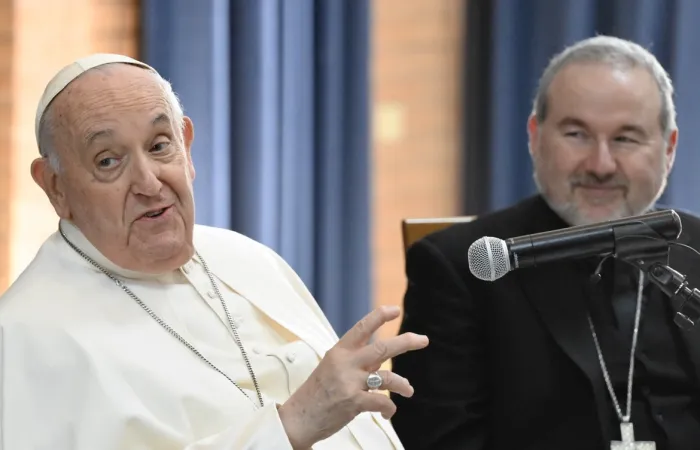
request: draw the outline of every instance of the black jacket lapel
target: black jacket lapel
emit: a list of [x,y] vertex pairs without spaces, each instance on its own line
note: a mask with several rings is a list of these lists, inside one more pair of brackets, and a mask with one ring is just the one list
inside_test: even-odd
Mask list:
[[582,269],[577,263],[552,264],[545,269],[523,270],[518,272],[519,280],[527,298],[534,306],[557,344],[587,376],[591,383],[591,387],[595,396],[599,419],[605,436],[609,433],[605,398],[607,394],[601,369],[587,317],[588,313],[586,296],[589,295],[589,288],[582,276]]
[[[589,378],[596,401],[599,419],[604,435],[610,435],[609,425],[606,419],[608,415],[606,399],[607,393],[601,369],[588,321],[587,296],[591,295],[591,287],[588,283],[588,271],[585,263],[577,261],[567,261],[529,269],[524,269],[513,272],[518,278],[526,297],[534,306],[555,341],[563,351]],[[564,228],[568,225],[547,206],[543,199],[533,204],[532,217],[543,218],[529,226],[524,235]]]

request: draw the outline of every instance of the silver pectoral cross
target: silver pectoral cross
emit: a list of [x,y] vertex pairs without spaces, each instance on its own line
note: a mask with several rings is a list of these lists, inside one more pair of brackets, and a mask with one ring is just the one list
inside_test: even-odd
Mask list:
[[611,441],[611,450],[656,450],[655,443],[652,441],[635,441],[634,434],[633,424],[628,422],[624,422],[620,424],[622,441]]

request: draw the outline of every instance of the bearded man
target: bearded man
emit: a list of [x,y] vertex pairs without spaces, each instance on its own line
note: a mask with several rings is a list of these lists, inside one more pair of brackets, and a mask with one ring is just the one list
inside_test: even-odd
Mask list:
[[[602,280],[593,288],[588,280],[601,261],[595,259],[564,262],[515,271],[494,282],[479,281],[470,273],[467,255],[470,244],[484,236],[508,238],[643,214],[652,211],[664,188],[674,160],[678,137],[671,80],[653,55],[635,43],[601,35],[579,42],[556,55],[543,73],[527,126],[538,194],[515,205],[431,235],[409,248],[406,265],[408,280],[401,331],[426,334],[432,342],[428,349],[395,357],[394,372],[410,378],[417,394],[407,400],[394,395],[398,410],[391,422],[408,450],[596,450],[625,448],[669,450],[696,450],[700,442],[700,404],[699,399],[700,334],[685,333],[673,323],[675,308],[654,284],[638,285],[638,270],[611,257],[602,264]],[[670,265],[688,276],[691,284],[700,281],[698,265],[690,253],[671,249]],[[682,242],[700,249],[700,219],[681,212]]]

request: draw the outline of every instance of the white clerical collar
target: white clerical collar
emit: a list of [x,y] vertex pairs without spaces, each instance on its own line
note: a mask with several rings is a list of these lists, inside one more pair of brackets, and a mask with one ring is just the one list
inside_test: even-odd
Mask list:
[[[168,283],[174,282],[182,277],[179,270],[158,274],[153,274],[135,271],[120,267],[105,256],[89,241],[77,226],[68,220],[61,219],[59,225],[70,242],[98,264],[111,273],[121,278],[136,279],[150,279]],[[83,258],[76,252],[77,257]],[[91,265],[86,259],[86,264]],[[71,248],[70,251],[75,251]]]

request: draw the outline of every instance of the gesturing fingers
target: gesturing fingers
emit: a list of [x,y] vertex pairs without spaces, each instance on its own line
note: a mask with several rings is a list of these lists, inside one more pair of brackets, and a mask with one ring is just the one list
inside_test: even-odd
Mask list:
[[[369,392],[359,392],[358,403],[362,411],[380,412],[384,418],[388,420],[393,416],[396,411],[396,407],[392,400],[388,396]],[[376,375],[381,376],[382,382],[378,389],[397,393],[405,397],[411,397],[415,391],[407,379],[390,371],[382,370],[381,371],[370,373],[369,376]],[[367,385],[364,390],[368,390]]]
[[367,368],[375,367],[382,364],[384,361],[409,351],[425,348],[429,342],[427,336],[411,333],[406,333],[384,340],[378,340],[369,345],[367,345],[358,352],[356,358],[360,367]]
[[355,348],[364,345],[379,328],[386,322],[396,319],[400,314],[399,308],[394,306],[382,306],[372,311],[357,323],[339,340],[338,345],[348,348]]
[[358,403],[361,411],[380,412],[385,419],[390,419],[396,411],[396,406],[388,396],[365,392],[361,392]]
[[[371,372],[368,376],[366,382],[365,390],[384,390],[396,393],[408,398],[412,396],[414,392],[414,390],[409,381],[403,377],[390,371],[383,370],[376,372]],[[378,387],[371,386],[373,380],[370,380],[370,377],[378,377],[381,379],[380,383]]]

